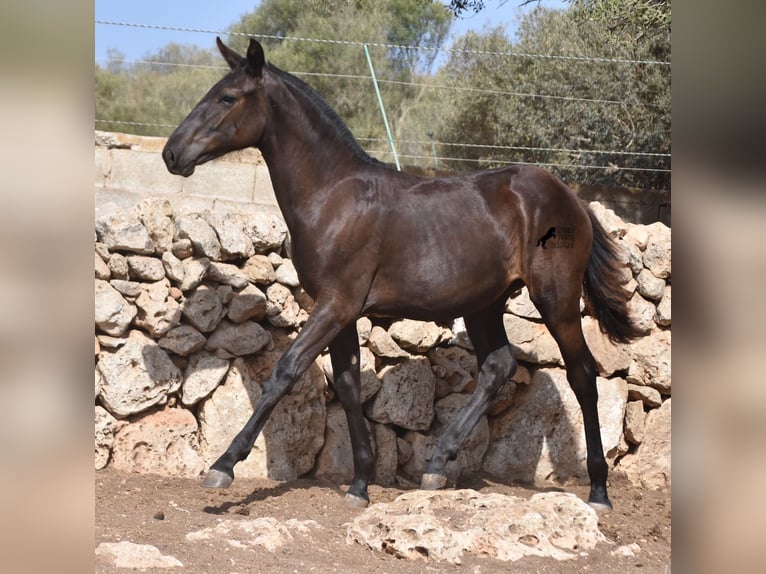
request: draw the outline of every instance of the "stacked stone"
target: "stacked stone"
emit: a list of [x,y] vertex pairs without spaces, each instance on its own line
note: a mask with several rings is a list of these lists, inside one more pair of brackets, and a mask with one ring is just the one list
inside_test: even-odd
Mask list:
[[[119,470],[196,477],[220,455],[251,414],[264,381],[308,317],[313,301],[300,287],[295,269],[286,254],[286,227],[279,213],[266,210],[250,213],[176,213],[167,200],[146,200],[135,208],[99,218],[96,223],[95,278],[96,367],[95,371],[96,469],[110,465]],[[669,483],[670,337],[670,230],[662,224],[632,226],[594,204],[603,223],[622,243],[631,274],[632,309],[649,335],[630,345],[614,345],[603,338],[593,317],[584,316],[585,333],[598,362],[602,436],[609,460],[638,483],[656,486]],[[474,354],[459,320],[451,326],[412,321],[374,321],[359,319],[364,411],[377,456],[376,481],[381,484],[416,484],[436,441],[475,387],[477,370]],[[471,433],[456,460],[448,464],[449,479],[483,469],[506,479],[547,481],[585,478],[585,450],[579,408],[567,383],[561,355],[524,290],[507,304],[504,323],[522,366],[493,402],[488,414]],[[236,466],[237,476],[288,479],[310,474],[347,482],[352,474],[351,448],[343,409],[333,395],[331,363],[325,354],[317,360],[275,410],[247,460]]]

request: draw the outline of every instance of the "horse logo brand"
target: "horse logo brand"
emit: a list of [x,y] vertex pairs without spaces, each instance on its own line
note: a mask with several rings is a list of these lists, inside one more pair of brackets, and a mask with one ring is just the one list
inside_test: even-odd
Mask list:
[[544,235],[537,240],[536,246],[541,247],[544,249],[553,248],[570,248],[574,247],[574,238],[575,228],[571,226],[551,226]]

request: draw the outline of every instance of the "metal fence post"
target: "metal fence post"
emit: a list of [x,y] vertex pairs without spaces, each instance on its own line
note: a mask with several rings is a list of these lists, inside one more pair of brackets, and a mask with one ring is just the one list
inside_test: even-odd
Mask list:
[[370,56],[367,44],[363,45],[367,61],[370,71],[377,98],[383,119],[387,135],[394,159],[397,170],[401,171],[401,168],[395,146],[390,129],[382,99],[379,89],[372,62]]

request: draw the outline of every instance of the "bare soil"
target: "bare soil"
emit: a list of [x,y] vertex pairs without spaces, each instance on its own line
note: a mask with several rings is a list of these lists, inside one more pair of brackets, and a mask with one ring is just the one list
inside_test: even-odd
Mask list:
[[[342,497],[346,487],[310,479],[279,482],[262,479],[236,479],[228,490],[204,490],[197,480],[122,473],[107,469],[95,473],[95,543],[125,541],[156,546],[162,554],[174,556],[184,564],[183,568],[159,569],[155,572],[210,573],[359,573],[371,574],[460,573],[571,574],[575,573],[610,574],[622,573],[665,574],[671,572],[671,497],[668,491],[647,491],[636,487],[618,475],[610,478],[610,495],[615,508],[600,515],[599,528],[611,542],[600,544],[585,557],[564,561],[548,558],[528,557],[516,562],[503,562],[489,557],[464,554],[461,566],[437,561],[409,561],[346,542],[346,524],[363,510],[347,507]],[[186,534],[216,525],[223,519],[246,519],[261,516],[273,517],[281,522],[291,518],[316,521],[321,527],[304,534],[295,534],[292,541],[273,552],[260,547],[235,548],[222,539],[192,542],[186,541]],[[499,483],[486,476],[473,476],[460,481],[457,487],[529,498],[539,490],[525,486]],[[371,503],[391,501],[404,492],[402,488],[370,485]],[[127,569],[115,567],[106,557],[95,556],[96,573],[123,573]],[[613,553],[614,549],[633,543],[641,547],[632,557]],[[567,486],[566,490],[586,499],[587,486]]]

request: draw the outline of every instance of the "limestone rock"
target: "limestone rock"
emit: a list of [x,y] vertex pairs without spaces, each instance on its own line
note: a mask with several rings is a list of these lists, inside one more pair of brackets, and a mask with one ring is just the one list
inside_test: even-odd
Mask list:
[[94,253],[95,278],[108,281],[110,279],[111,273],[105,261],[96,253]]
[[212,224],[220,242],[221,248],[221,256],[222,260],[231,260],[251,257],[255,252],[252,241],[245,231],[247,224],[247,217],[241,214],[227,213],[221,214],[216,212],[211,215]]
[[226,311],[215,290],[205,285],[201,285],[182,303],[182,314],[190,324],[203,333],[208,333],[214,330],[225,315]]
[[433,404],[435,383],[429,360],[425,357],[414,357],[406,361],[383,369],[379,372],[382,385],[380,390],[366,406],[367,416],[377,422],[386,424],[391,423],[412,430],[427,430],[430,426],[434,415]]
[[277,281],[283,285],[294,288],[299,286],[300,284],[297,272],[291,260],[285,259],[276,271],[275,275]]
[[159,281],[165,278],[165,271],[160,259],[152,257],[137,255],[127,256],[128,270],[129,278],[133,280],[148,281]]
[[196,254],[217,261],[221,259],[221,246],[214,229],[198,214],[189,214],[178,217],[175,222],[176,228],[176,237],[179,239],[190,239]]
[[370,337],[370,333],[372,329],[372,324],[371,320],[367,317],[362,316],[358,319],[356,323],[359,340],[360,345],[364,345],[368,342]]
[[451,334],[450,330],[439,326],[433,322],[426,322],[404,319],[393,322],[388,330],[390,336],[401,348],[411,352],[416,352],[423,353],[434,347],[445,340],[449,340]]
[[106,281],[95,279],[95,325],[106,334],[114,336],[120,336],[124,334],[137,313],[136,307],[128,302]]
[[370,332],[368,346],[376,355],[386,358],[406,358],[410,356],[407,352],[400,348],[391,337],[386,330],[378,326],[373,326]]
[[134,301],[142,293],[142,284],[136,281],[130,281],[118,279],[113,279],[109,281],[111,286],[130,301]]
[[557,344],[547,329],[544,324],[531,322],[511,314],[504,314],[503,319],[504,326],[511,346],[517,359],[543,365],[555,364],[560,366],[564,364]]
[[186,356],[205,347],[206,338],[197,330],[193,327],[189,325],[180,325],[168,331],[165,336],[158,340],[159,346],[176,354],[182,356]]
[[146,415],[133,422],[124,425],[115,435],[112,456],[114,469],[126,472],[151,473],[167,476],[178,476],[190,478],[197,478],[204,469],[204,463],[197,452],[197,421],[190,411],[180,408],[169,408]]
[[191,240],[187,238],[179,238],[173,242],[171,249],[172,252],[178,259],[183,260],[188,258],[193,255],[193,246]]
[[207,273],[207,278],[212,281],[232,286],[235,289],[241,289],[250,284],[246,275],[239,270],[235,265],[211,261]]
[[209,337],[206,344],[206,349],[213,351],[224,351],[231,356],[244,356],[257,353],[271,342],[271,334],[254,321],[247,321],[243,323],[237,324],[224,320]]
[[198,287],[206,276],[210,265],[210,260],[205,257],[190,257],[182,260],[182,265],[183,273],[180,285],[181,291],[186,292]]
[[102,542],[98,545],[95,551],[96,556],[110,560],[115,567],[144,571],[149,568],[166,568],[183,567],[183,563],[171,555],[164,555],[154,546],[146,544],[137,544],[127,541],[113,543]]
[[111,253],[107,262],[111,278],[115,279],[128,280],[129,271],[126,257],[120,253]]
[[656,307],[652,302],[648,301],[637,291],[628,302],[628,311],[636,327],[643,333],[647,334],[653,329],[655,325]]
[[229,361],[218,357],[206,351],[202,351],[191,356],[184,372],[184,377],[181,389],[181,400],[184,405],[189,406],[193,405],[210,394],[219,384],[227,374],[229,367]]
[[648,269],[644,268],[636,277],[638,292],[645,298],[654,301],[658,301],[662,298],[665,287],[665,280],[658,278]]
[[589,206],[598,220],[610,236],[616,238],[621,238],[628,232],[628,226],[612,209],[608,209],[598,201],[590,202]]
[[660,392],[656,388],[630,383],[628,385],[628,394],[629,400],[640,400],[647,408],[654,408],[658,407],[662,404],[662,400]]
[[207,541],[205,540],[226,541],[229,545],[239,548],[254,549],[258,547],[270,552],[274,552],[285,545],[296,543],[294,534],[307,535],[313,529],[320,529],[319,524],[312,520],[302,521],[295,519],[289,519],[282,523],[271,517],[261,517],[253,519],[229,519],[223,520],[214,526],[186,534],[186,540],[190,542]]
[[162,255],[161,261],[167,278],[176,283],[182,283],[185,275],[185,269],[181,260],[170,251],[165,251]]
[[660,408],[650,411],[646,418],[644,437],[635,454],[626,455],[620,462],[618,468],[624,470],[631,481],[637,486],[654,489],[671,488],[671,398],[664,402]]
[[256,253],[264,254],[270,251],[278,251],[281,247],[287,236],[287,228],[285,223],[280,214],[274,211],[259,210],[254,213],[247,219],[244,230],[251,240]]
[[441,398],[451,393],[462,392],[476,381],[478,367],[475,356],[466,349],[456,346],[438,347],[428,352],[428,357],[431,362],[436,384],[435,390],[437,398]]
[[165,401],[168,394],[175,392],[180,386],[182,378],[180,372],[170,359],[165,351],[151,339],[138,330],[131,330],[125,345],[113,352],[103,350],[99,356],[98,367],[103,377],[103,385],[101,391],[101,398],[106,408],[114,415],[122,417],[140,412]]
[[659,326],[666,327],[670,327],[671,325],[672,312],[671,295],[671,286],[667,285],[664,289],[661,301],[658,303],[657,308],[656,321]]
[[273,265],[265,255],[257,254],[248,259],[241,271],[246,275],[251,282],[261,285],[269,285],[277,280]]
[[506,301],[505,311],[524,318],[530,319],[541,320],[542,318],[539,312],[530,299],[528,289],[525,285],[517,295],[510,298]]
[[396,432],[387,425],[377,424],[373,423],[373,431],[376,459],[375,463],[374,480],[375,484],[386,486],[394,484],[398,465],[398,449]]
[[235,323],[241,323],[250,319],[259,320],[263,319],[266,313],[267,301],[266,295],[254,285],[248,284],[245,288],[234,294],[228,306],[227,317]]
[[95,410],[95,470],[99,470],[107,466],[114,440],[114,433],[119,429],[121,425],[119,421],[113,417],[110,413],[100,406],[96,405]]
[[637,445],[641,444],[644,436],[646,415],[644,411],[644,403],[639,400],[627,402],[625,418],[625,437],[628,442]]
[[110,251],[123,251],[141,254],[151,254],[155,252],[155,248],[147,230],[141,222],[136,214],[121,212],[97,219],[95,225],[98,241],[106,245]]
[[412,491],[401,495],[391,503],[379,503],[369,507],[356,517],[347,528],[347,543],[358,543],[375,550],[389,553],[400,558],[420,560],[443,560],[460,565],[463,555],[488,556],[505,561],[515,561],[527,556],[544,556],[559,560],[574,559],[607,539],[598,529],[598,517],[595,511],[575,496],[567,493],[540,493],[527,500],[495,493],[480,494],[472,489],[450,491]]
[[671,275],[671,229],[661,222],[656,222],[646,227],[649,234],[649,236],[645,250],[643,254],[643,264],[648,269],[657,277],[663,279],[668,279]]
[[166,279],[154,283],[144,284],[136,301],[138,312],[134,322],[136,326],[147,330],[153,338],[162,337],[179,324],[181,319],[181,306],[169,295],[169,285]]
[[631,362],[631,356],[628,351],[627,345],[611,342],[605,334],[601,332],[598,321],[593,317],[587,316],[582,319],[583,332],[589,348],[596,361],[598,367],[598,371],[601,376],[608,377],[619,371],[627,371]]
[[162,253],[167,252],[172,249],[174,230],[174,225],[172,217],[173,213],[171,204],[168,200],[151,198],[144,200],[136,206],[136,212],[140,220],[145,227],[155,247],[156,253]]
[[650,336],[639,339],[630,345],[628,349],[632,359],[628,372],[627,379],[629,383],[654,387],[663,394],[671,394],[671,331],[656,330]]

